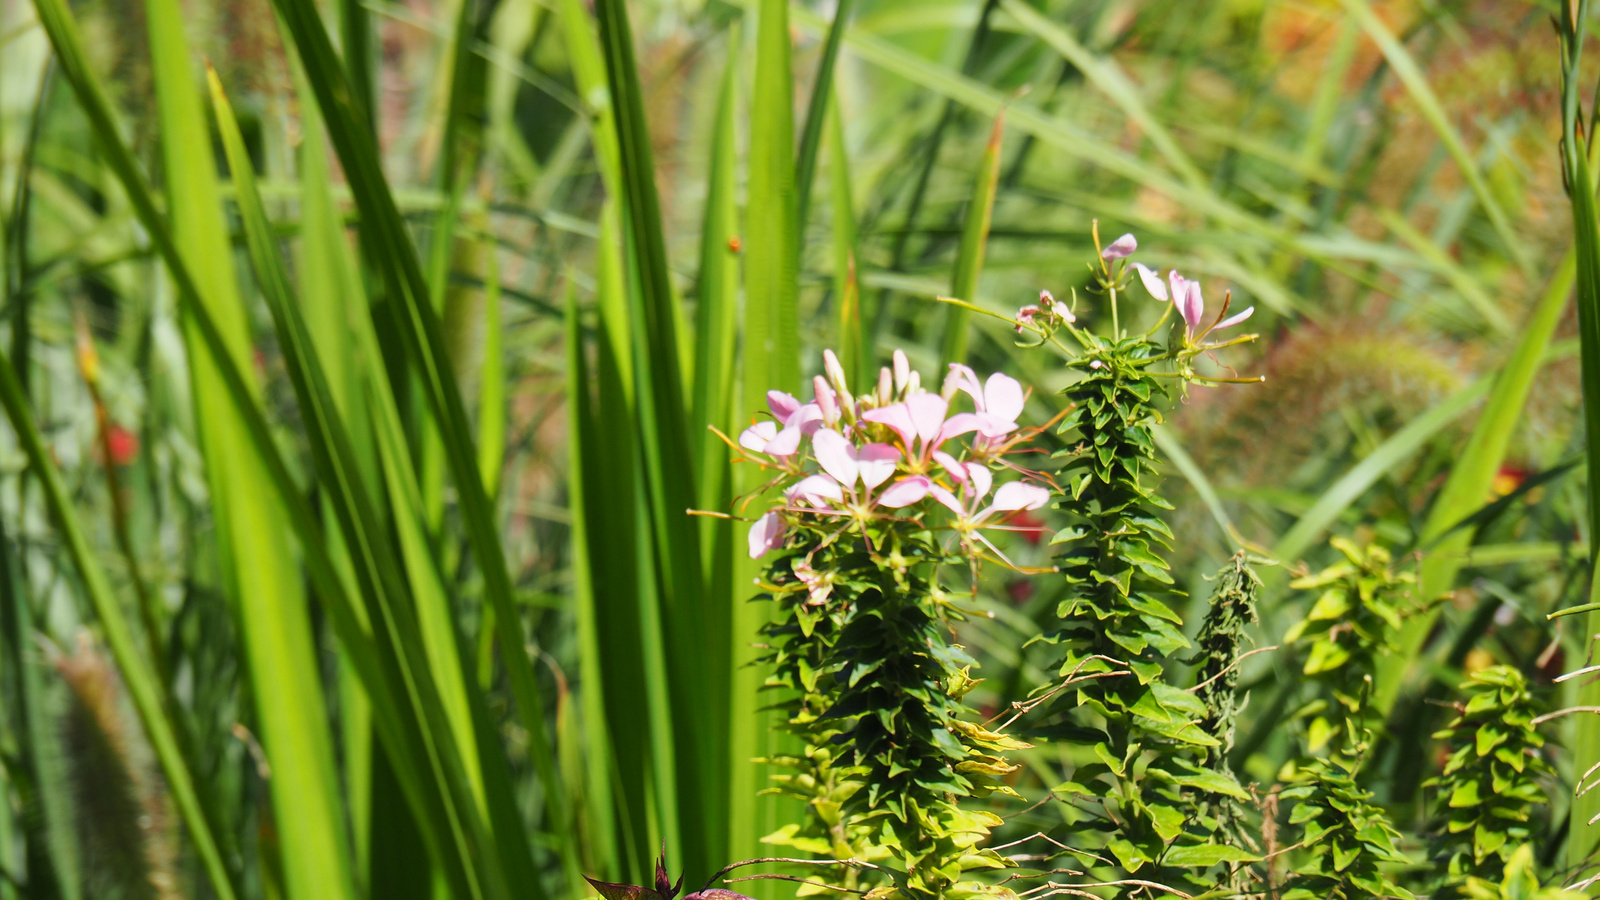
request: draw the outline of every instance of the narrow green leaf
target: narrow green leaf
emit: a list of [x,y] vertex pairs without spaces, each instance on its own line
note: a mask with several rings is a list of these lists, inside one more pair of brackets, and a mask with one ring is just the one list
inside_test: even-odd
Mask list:
[[[1521,330],[1515,347],[1498,373],[1483,410],[1465,446],[1456,454],[1449,474],[1431,506],[1418,538],[1425,551],[1420,568],[1419,597],[1429,599],[1452,589],[1478,529],[1455,529],[1456,524],[1482,506],[1503,463],[1537,375],[1546,359],[1550,341],[1568,303],[1577,271],[1575,249],[1567,253],[1550,279],[1541,298]],[[1385,714],[1392,710],[1403,686],[1407,665],[1416,659],[1439,613],[1436,609],[1406,619],[1398,637],[1400,651],[1381,658],[1374,695],[1374,708]]]
[[[825,117],[836,103],[832,101],[834,74],[839,49],[843,35],[850,22],[855,0],[839,0],[834,9],[834,17],[828,31],[814,78],[798,151],[795,181],[795,193],[797,206],[796,225],[797,239],[803,242],[809,215],[812,187],[825,124]],[[855,371],[846,364],[846,372]]]
[[1447,426],[1469,410],[1489,390],[1489,379],[1480,379],[1411,421],[1386,440],[1325,490],[1313,506],[1273,545],[1272,556],[1287,563],[1297,560],[1339,517],[1352,504],[1383,476],[1402,464]]
[[[337,417],[335,405],[309,333],[289,290],[287,275],[275,248],[271,229],[255,187],[251,163],[219,81],[212,72],[211,89],[224,146],[233,174],[247,245],[282,344],[289,373],[306,420],[314,456],[351,551],[353,567],[367,597],[382,599],[376,618],[398,634],[402,664],[408,672],[407,690],[422,723],[419,735],[432,766],[439,771],[448,826],[461,855],[461,870],[454,876],[474,895],[509,896],[493,847],[472,797],[459,746],[459,728],[451,725],[452,708],[438,692],[430,677],[441,668],[437,650],[426,646],[418,620],[409,618],[395,563],[391,559],[357,469],[349,439]],[[454,659],[457,679],[461,673],[459,661]]]
[[863,324],[871,319],[862,308],[862,295],[856,271],[857,226],[851,180],[851,170],[839,100],[835,99],[829,110],[828,134],[829,142],[829,170],[831,186],[833,293],[837,307],[837,330],[836,347],[845,373],[866,384],[874,377],[875,348],[870,346]]
[[[971,302],[976,298],[998,187],[1004,119],[1004,111],[996,118],[977,173],[968,206],[951,285],[951,296]],[[963,307],[951,305],[949,309],[947,328],[944,338],[943,360],[949,362],[966,362],[968,331],[968,311]]]
[[[297,825],[280,833],[280,857],[287,894],[292,898],[355,896],[327,717],[308,611],[285,514],[234,403],[217,375],[217,362],[191,316],[182,317],[198,430],[215,517],[226,590],[235,598],[261,741],[276,770],[269,784],[276,817]],[[183,14],[174,0],[148,0],[145,6],[173,239],[200,287],[197,297],[218,325],[234,366],[245,371],[251,357],[247,312],[239,293],[217,187],[208,127],[183,26]]]
[[363,240],[385,283],[396,330],[421,387],[441,440],[473,554],[483,578],[499,636],[499,645],[517,707],[529,736],[529,750],[544,783],[548,817],[569,874],[577,868],[569,829],[559,824],[568,817],[561,782],[555,775],[554,751],[546,723],[543,699],[529,657],[504,552],[472,444],[472,433],[414,246],[389,189],[370,128],[364,126],[315,5],[308,0],[275,0],[274,4],[303,61],[329,133],[361,213]]

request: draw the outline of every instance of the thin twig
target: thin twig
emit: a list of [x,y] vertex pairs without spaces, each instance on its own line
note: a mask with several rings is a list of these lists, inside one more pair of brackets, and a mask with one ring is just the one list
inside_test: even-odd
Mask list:
[[1226,674],[1231,670],[1239,666],[1242,661],[1256,654],[1273,651],[1279,649],[1278,644],[1266,647],[1258,648],[1247,652],[1239,656],[1234,662],[1205,681],[1186,689],[1189,692],[1197,691]]

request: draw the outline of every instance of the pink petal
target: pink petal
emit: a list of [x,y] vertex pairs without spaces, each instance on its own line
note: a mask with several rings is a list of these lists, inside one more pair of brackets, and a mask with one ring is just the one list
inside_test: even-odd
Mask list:
[[[949,366],[950,371],[945,380],[942,393],[947,399],[957,390],[967,393],[971,397],[979,412],[984,409],[984,394],[976,375],[969,366],[952,362]],[[1022,317],[1023,310],[1019,310],[1018,318]]]
[[978,414],[979,422],[977,431],[985,437],[994,438],[1000,438],[1016,430],[1018,426],[1015,421],[1005,419],[990,413]]
[[897,509],[909,506],[922,500],[933,489],[937,486],[924,476],[913,476],[899,480],[885,489],[878,499],[878,505]]
[[1169,300],[1169,294],[1166,285],[1161,281],[1157,272],[1139,263],[1134,263],[1133,268],[1137,271],[1144,286],[1148,293],[1157,300],[1164,301]]
[[965,484],[967,477],[965,466],[949,454],[941,450],[935,450],[932,455],[933,459],[938,462],[958,483]]
[[901,457],[900,451],[891,445],[883,443],[871,443],[862,447],[857,453],[857,466],[861,480],[868,490],[874,489],[892,476]]
[[899,435],[909,450],[916,438],[916,426],[905,403],[898,403],[866,411],[862,417],[865,421],[886,425]]
[[930,441],[939,435],[948,409],[948,403],[943,397],[929,392],[910,396],[906,402],[910,417],[915,424],[917,434],[925,441]]
[[939,502],[951,510],[959,516],[966,516],[966,511],[957,498],[947,490],[936,484],[930,482],[927,492],[933,496]]
[[837,395],[822,376],[815,376],[813,382],[815,400],[824,421],[830,424],[836,423],[839,418],[839,409]]
[[1186,284],[1187,290],[1183,300],[1179,302],[1179,310],[1187,325],[1191,335],[1199,325],[1204,311],[1204,303],[1200,285],[1198,281],[1191,281]]
[[972,494],[972,501],[971,506],[975,506],[988,494],[993,482],[993,475],[987,467],[977,463],[967,463],[967,470],[969,484]]
[[1129,233],[1123,235],[1102,250],[1101,255],[1103,259],[1108,261],[1125,258],[1137,249],[1137,242],[1133,234]]
[[770,389],[767,394],[768,405],[775,419],[780,422],[786,422],[801,405],[800,400],[785,392]]
[[939,446],[948,440],[957,436],[979,430],[985,421],[982,415],[970,413],[961,413],[951,417],[945,423],[933,442],[933,446]]
[[1181,304],[1187,293],[1188,279],[1181,275],[1175,269],[1168,272],[1168,280],[1171,287],[1171,299],[1176,303]]
[[763,452],[775,457],[785,457],[795,453],[802,438],[802,433],[799,428],[791,427],[786,427],[767,443]]
[[842,435],[831,429],[820,429],[813,437],[813,451],[819,463],[825,471],[846,488],[853,487],[857,480],[859,472],[856,448]]
[[979,409],[1013,423],[1023,411],[1025,399],[1022,387],[1018,381],[1002,373],[994,373],[986,381],[984,391],[985,402]]
[[839,484],[830,476],[823,474],[815,474],[805,478],[785,491],[784,497],[792,505],[804,500],[815,506],[822,507],[829,505],[825,502],[843,503],[843,493]]
[[800,405],[785,423],[786,427],[798,428],[802,433],[809,435],[813,433],[824,424],[824,417],[820,406],[816,402]]
[[1049,502],[1050,493],[1046,488],[1020,481],[1013,481],[1001,486],[997,491],[991,508],[998,511],[1034,510],[1042,507]]
[[786,526],[780,515],[775,511],[770,511],[753,523],[748,536],[748,549],[751,559],[758,559],[770,550],[781,547]]
[[1218,323],[1212,330],[1227,328],[1238,324],[1248,319],[1253,313],[1254,309],[1252,305],[1241,312],[1229,317]]
[[767,446],[777,434],[777,424],[770,421],[761,421],[744,430],[740,435],[739,442],[742,447],[757,452],[765,452]]

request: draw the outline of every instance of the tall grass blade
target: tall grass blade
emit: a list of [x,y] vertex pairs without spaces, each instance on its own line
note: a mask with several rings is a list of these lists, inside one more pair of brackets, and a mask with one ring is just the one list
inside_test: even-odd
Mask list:
[[621,201],[629,274],[629,310],[636,327],[633,344],[636,414],[651,524],[662,621],[665,631],[678,787],[678,813],[684,865],[691,878],[720,869],[728,824],[721,811],[726,805],[725,759],[728,734],[727,702],[731,667],[726,652],[692,654],[688,647],[726,647],[729,632],[725,607],[703,591],[698,521],[686,514],[698,501],[694,466],[687,429],[677,307],[669,274],[648,124],[626,9],[622,0],[598,0],[595,7],[620,153]]
[[[967,210],[951,284],[951,296],[971,302],[975,301],[996,200],[1000,170],[1004,115],[1003,111],[996,118],[976,175]],[[968,311],[963,307],[951,305],[945,334],[942,360],[949,362],[966,362],[968,340]]]
[[875,351],[864,325],[874,319],[862,309],[862,294],[856,272],[858,227],[851,181],[851,172],[840,101],[836,98],[830,107],[828,128],[830,181],[831,185],[833,293],[837,316],[836,348],[844,370],[863,384],[874,378]]
[[555,770],[553,742],[547,727],[544,703],[529,657],[504,552],[472,444],[472,433],[416,252],[388,186],[371,133],[363,125],[316,8],[309,0],[275,0],[274,4],[303,61],[329,133],[361,213],[368,258],[378,266],[394,308],[393,323],[422,388],[440,437],[471,547],[493,608],[500,648],[518,710],[529,736],[529,750],[542,781],[552,833],[569,874],[577,868],[571,830],[556,824],[566,821],[564,790]]
[[1287,564],[1297,561],[1338,519],[1346,510],[1381,478],[1392,471],[1420,450],[1442,430],[1466,412],[1489,391],[1489,379],[1479,379],[1413,419],[1383,442],[1324,491],[1315,502],[1273,546],[1271,555]]
[[[798,303],[798,240],[796,235],[791,61],[788,6],[784,0],[757,0],[756,69],[749,113],[748,193],[746,213],[745,311],[739,373],[741,388],[735,414],[740,420],[764,408],[768,389],[797,391],[800,386]],[[772,800],[751,803],[747,801],[767,786],[754,758],[772,755],[777,718],[770,712],[757,712],[762,702],[755,699],[765,678],[751,645],[769,610],[748,600],[747,587],[758,570],[743,554],[737,554],[732,582],[737,590],[729,640],[735,654],[732,697],[733,718],[743,725],[731,734],[726,776],[733,803],[729,817],[730,856],[741,859],[760,855],[757,838],[777,827]],[[755,466],[739,466],[735,473],[735,487],[742,497],[760,487],[763,478]]]
[[[235,598],[261,740],[276,772],[269,784],[276,818],[296,826],[279,830],[280,857],[289,898],[342,898],[355,896],[326,711],[309,615],[284,512],[233,401],[220,381],[212,352],[189,315],[183,321],[197,425],[213,504],[225,590]],[[245,370],[251,357],[247,312],[239,293],[210,150],[209,131],[183,27],[183,15],[175,0],[147,0],[145,5],[173,239],[200,288],[197,298],[217,323],[235,367]]]
[[462,850],[462,871],[455,877],[475,895],[510,897],[489,836],[471,795],[458,741],[460,732],[450,724],[451,709],[432,684],[434,656],[422,644],[419,619],[409,617],[397,567],[383,538],[375,511],[359,476],[348,435],[344,431],[312,340],[291,293],[255,184],[250,161],[219,80],[211,73],[212,98],[233,177],[251,258],[284,350],[286,363],[307,425],[316,462],[350,548],[353,566],[366,595],[383,604],[379,614],[397,634],[401,661],[421,724],[419,736],[434,768],[443,770],[445,810],[454,839]]
[[[1576,275],[1576,250],[1567,252],[1519,335],[1516,345],[1496,376],[1483,411],[1463,448],[1456,454],[1449,474],[1431,506],[1418,538],[1423,554],[1419,575],[1419,597],[1433,598],[1453,589],[1477,530],[1455,526],[1483,506],[1493,490],[1493,482],[1501,468],[1532,389],[1534,378],[1542,367],[1552,337],[1566,307]],[[1382,659],[1376,679],[1373,705],[1382,714],[1390,713],[1403,687],[1406,669],[1418,656],[1438,616],[1437,608],[1406,619],[1397,639],[1401,650]]]
[[[850,23],[855,0],[841,0],[835,5],[833,20],[829,27],[815,75],[797,154],[795,182],[797,240],[803,241],[809,219],[813,183],[824,131],[830,108],[834,105],[834,72],[843,35]],[[846,371],[853,371],[846,363]]]

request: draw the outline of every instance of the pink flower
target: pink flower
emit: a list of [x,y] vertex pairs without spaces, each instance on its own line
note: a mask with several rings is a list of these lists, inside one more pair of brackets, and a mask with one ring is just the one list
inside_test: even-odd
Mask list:
[[964,413],[951,416],[947,422],[948,403],[942,396],[929,393],[914,393],[903,402],[867,411],[861,417],[867,421],[886,425],[900,437],[908,459],[913,460],[913,470],[928,462],[936,449],[949,439],[978,430],[982,422],[977,415]]
[[1044,311],[1037,304],[1020,307],[1016,314],[1017,323],[1015,327],[1016,333],[1020,335],[1024,331],[1025,327],[1032,324],[1034,318]]
[[895,482],[874,497],[873,492],[892,478],[902,453],[890,444],[873,443],[857,448],[840,433],[831,429],[821,429],[813,438],[813,450],[823,471],[801,480],[784,493],[791,506],[807,505],[836,514],[864,514],[877,507],[902,508],[917,502],[927,495],[932,482],[925,478],[909,477]]
[[1163,284],[1156,271],[1136,262],[1134,267],[1147,291],[1159,301],[1172,300],[1186,325],[1186,337],[1191,344],[1203,338],[1212,331],[1237,325],[1253,315],[1253,306],[1201,330],[1204,307],[1204,300],[1199,282],[1185,278],[1174,269],[1168,272],[1169,293],[1167,284]]
[[947,395],[959,390],[968,394],[974,402],[979,418],[978,432],[985,437],[999,438],[1017,429],[1017,419],[1024,409],[1025,395],[1019,382],[1003,373],[993,373],[980,388],[976,375],[970,367],[952,362],[944,387]]
[[771,550],[782,547],[786,526],[780,514],[775,510],[762,515],[752,526],[748,536],[748,546],[749,554],[752,559],[758,559]]
[[936,484],[929,489],[934,498],[953,512],[957,518],[953,526],[961,536],[964,544],[971,539],[979,540],[1005,562],[1011,563],[981,532],[981,528],[997,526],[988,524],[995,516],[1040,508],[1050,501],[1050,492],[1045,488],[1019,481],[1010,482],[1001,486],[987,506],[979,508],[992,487],[993,475],[985,466],[977,463],[961,463],[941,452],[940,462],[959,486],[960,497]]
[[1132,233],[1127,233],[1118,238],[1102,250],[1101,254],[1102,260],[1111,261],[1127,257],[1137,249],[1137,241]]
[[814,606],[823,605],[831,594],[833,583],[833,571],[819,572],[810,566],[808,559],[803,558],[794,560],[791,566],[792,571],[806,588],[808,593],[807,603]]

